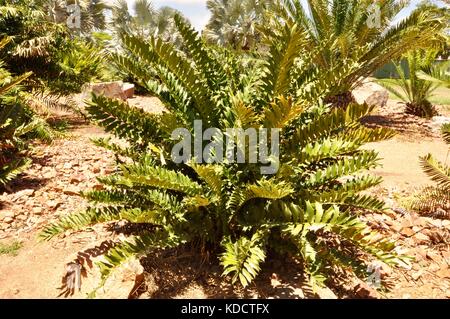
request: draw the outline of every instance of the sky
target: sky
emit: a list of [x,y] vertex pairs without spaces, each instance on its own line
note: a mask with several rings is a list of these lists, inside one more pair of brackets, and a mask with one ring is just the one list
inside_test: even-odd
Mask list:
[[[194,27],[198,30],[202,30],[209,20],[210,14],[206,7],[206,0],[153,0],[153,2],[156,7],[165,6],[169,6],[177,9],[181,11],[191,22]],[[421,0],[412,0],[410,6],[402,10],[399,14],[396,20],[393,21],[393,23],[397,23],[409,15]],[[443,5],[443,2],[439,1],[432,1],[439,5]],[[128,4],[132,4],[135,0],[127,0]]]

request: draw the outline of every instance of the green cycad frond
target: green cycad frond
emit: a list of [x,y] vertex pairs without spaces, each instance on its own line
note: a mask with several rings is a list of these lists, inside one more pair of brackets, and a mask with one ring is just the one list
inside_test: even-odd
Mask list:
[[31,160],[25,159],[16,159],[18,160],[13,160],[7,164],[2,166],[0,166],[0,185],[4,185],[10,182],[11,181],[28,168],[31,163]]
[[267,104],[273,101],[269,97],[285,95],[290,88],[291,82],[291,71],[296,59],[302,51],[300,49],[304,42],[302,34],[297,25],[285,25],[281,31],[281,38],[274,39],[276,42],[271,45],[271,49],[262,81],[263,85],[261,94],[268,97],[264,100]]
[[4,95],[8,93],[8,92],[26,79],[31,76],[32,72],[29,72],[15,78],[5,79],[1,79],[0,77],[0,95]]
[[450,145],[450,124],[444,124],[441,129],[443,137],[446,143]]
[[58,235],[63,233],[68,230],[80,230],[100,222],[104,222],[111,221],[120,220],[120,212],[124,207],[101,207],[99,208],[92,208],[88,209],[84,212],[80,213],[76,213],[63,217],[59,220],[45,227],[45,228],[39,235],[40,238],[44,240],[49,240]]
[[165,248],[173,248],[181,245],[187,241],[188,236],[177,236],[173,233],[167,230],[158,230],[156,232],[135,237],[119,244],[112,248],[108,252],[104,257],[105,260],[97,263],[99,265],[103,280],[106,280],[114,269],[125,263],[132,258],[144,256],[153,250]]
[[353,174],[362,170],[368,170],[374,168],[378,166],[378,154],[373,151],[361,151],[347,159],[339,160],[335,163],[330,165],[323,169],[320,169],[314,172],[309,174],[309,177],[306,182],[309,185],[315,185],[317,186],[331,181],[337,178]]
[[264,262],[266,257],[266,252],[265,239],[266,233],[262,232],[256,232],[251,239],[244,237],[239,238],[237,241],[233,242],[229,239],[225,239],[222,245],[225,251],[220,257],[221,263],[224,268],[223,275],[233,274],[232,281],[234,284],[238,279],[244,288],[248,286],[258,274],[260,270],[260,264]]
[[283,128],[292,121],[296,119],[299,115],[303,113],[303,108],[299,105],[295,105],[292,99],[288,99],[281,97],[276,101],[271,103],[264,109],[263,114],[263,128]]
[[113,152],[117,155],[137,160],[140,156],[140,153],[130,147],[124,147],[115,143],[111,142],[111,138],[94,138],[96,139],[91,139],[92,143],[97,146],[100,147],[104,148]]
[[223,167],[218,165],[199,165],[191,161],[190,165],[195,171],[201,179],[205,181],[207,185],[213,192],[217,196],[222,196],[222,188],[224,187],[223,178]]
[[254,184],[248,185],[242,189],[237,187],[233,192],[228,200],[227,205],[230,208],[236,211],[246,203],[252,199],[260,198],[261,199],[270,199],[275,200],[282,199],[294,193],[292,186],[287,183],[283,182],[279,182],[268,180],[263,179]]
[[440,187],[430,186],[420,190],[420,193],[414,195],[414,197],[407,203],[407,207],[419,212],[419,213],[431,216],[435,218],[446,219],[450,219],[450,190]]
[[347,127],[352,123],[356,123],[362,117],[369,114],[371,109],[369,106],[352,104],[346,110],[336,109],[329,113],[325,114],[315,121],[312,122],[297,129],[287,144],[288,149],[295,149],[299,147],[323,138],[326,137],[334,132],[339,133],[339,131]]
[[450,190],[450,167],[442,163],[437,160],[429,153],[426,157],[421,157],[420,161],[422,166],[425,173],[442,188]]
[[[347,213],[343,213],[335,206],[325,209],[318,203],[313,204],[307,203],[304,210],[294,204],[289,206],[283,205],[277,207],[284,210],[286,215],[295,217],[296,222],[286,225],[283,229],[283,233],[290,237],[299,246],[299,250],[306,262],[308,274],[313,281],[313,285],[318,284],[315,281],[316,277],[324,267],[321,263],[327,259],[322,258],[318,258],[319,252],[308,238],[319,232],[324,232],[333,233],[343,239],[352,243],[363,251],[385,262],[390,264],[399,262],[398,256],[394,251],[395,246],[394,242],[381,238],[371,231],[369,227],[360,221],[358,218]],[[331,247],[321,247],[327,249],[319,254],[326,255]]]
[[450,88],[450,75],[448,71],[450,67],[450,62],[445,62],[447,63],[441,63],[443,64],[437,66],[435,65],[428,69],[429,70],[423,71],[423,70],[418,72],[418,76],[420,79],[436,83],[445,87]]
[[156,116],[139,109],[132,107],[121,101],[109,99],[103,96],[94,96],[92,98],[92,102],[89,102],[86,109],[94,120],[108,132],[112,132],[121,138],[123,138],[138,144],[146,144],[159,137],[161,132],[158,130]]
[[[199,35],[190,25],[186,23],[180,15],[175,15],[175,23],[187,47],[198,70],[203,73],[208,83],[208,86],[219,86],[215,88],[219,88],[226,83],[226,74],[218,60],[217,60],[212,56]],[[218,82],[217,79],[221,79]]]
[[174,171],[161,167],[156,167],[143,164],[134,164],[127,166],[123,166],[123,178],[119,179],[121,184],[131,187],[134,185],[142,185],[176,191],[190,195],[196,195],[202,192],[202,186],[185,175],[180,172]]

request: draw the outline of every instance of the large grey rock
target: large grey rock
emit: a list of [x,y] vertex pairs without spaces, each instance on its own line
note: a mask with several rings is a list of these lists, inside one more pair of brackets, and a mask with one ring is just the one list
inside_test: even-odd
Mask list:
[[365,81],[362,85],[354,90],[353,94],[357,102],[360,104],[366,103],[371,106],[384,107],[386,106],[389,98],[389,92],[384,88],[378,84],[373,82]]

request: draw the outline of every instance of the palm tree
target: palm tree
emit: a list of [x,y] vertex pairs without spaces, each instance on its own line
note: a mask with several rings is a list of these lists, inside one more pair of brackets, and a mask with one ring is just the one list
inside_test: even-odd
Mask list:
[[69,6],[76,4],[80,10],[80,29],[73,31],[78,31],[88,35],[94,30],[101,30],[105,28],[106,24],[105,15],[105,10],[109,7],[101,0],[34,0],[33,2],[40,7],[49,21],[60,24],[65,24],[70,17]]
[[261,35],[258,26],[261,22],[267,9],[273,6],[274,1],[266,0],[207,0],[207,6],[212,14],[211,18],[204,31],[204,35],[209,42],[231,47],[237,49],[249,50],[259,43]]
[[405,55],[409,70],[409,75],[405,72],[400,63],[395,66],[400,79],[384,79],[379,81],[385,88],[405,102],[406,106],[406,113],[428,118],[435,116],[437,112],[435,108],[429,100],[433,92],[438,86],[435,82],[424,79],[420,79],[417,74],[420,71],[430,72],[436,56],[436,51],[425,51],[415,50]]
[[[414,11],[411,15],[400,22],[394,23],[405,3],[394,0],[379,1],[375,7],[372,0],[282,0],[275,11],[272,20],[276,21],[281,18],[296,23],[305,33],[305,38],[310,48],[322,47],[320,53],[310,57],[314,67],[324,70],[328,70],[342,64],[342,80],[327,99],[330,103],[346,106],[353,98],[351,91],[360,84],[361,80],[369,76],[376,70],[388,62],[399,58],[408,51],[417,48],[427,48],[443,41],[442,30],[446,27],[445,11],[432,6],[424,5]],[[267,25],[266,29],[270,33],[274,23]]]
[[136,0],[133,7],[134,15],[130,12],[127,1],[123,0],[119,0],[111,7],[112,11],[112,17],[111,26],[118,39],[125,32],[135,35],[142,38],[147,38],[150,36],[157,36],[171,42],[175,43],[179,43],[179,36],[174,24],[173,17],[177,14],[182,15],[179,11],[170,7],[164,6],[156,10],[150,0]]

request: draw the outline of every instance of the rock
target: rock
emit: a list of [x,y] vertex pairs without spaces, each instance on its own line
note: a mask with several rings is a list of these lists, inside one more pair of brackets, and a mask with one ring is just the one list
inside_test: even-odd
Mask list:
[[10,217],[7,217],[3,219],[3,222],[7,224],[10,224],[14,222],[14,218]]
[[367,299],[377,299],[378,297],[378,293],[374,288],[370,287],[367,283],[363,282],[361,282],[356,286],[354,290],[356,295],[358,298]]
[[58,201],[52,200],[47,202],[47,206],[52,210],[56,210],[58,208],[62,205],[62,203]]
[[430,240],[429,236],[426,235],[422,233],[418,233],[416,234],[415,234],[414,238],[420,243],[428,242]]
[[403,228],[401,231],[401,234],[407,237],[410,237],[414,235],[416,233],[410,228],[405,228],[407,227]]
[[28,218],[25,214],[21,214],[17,216],[16,219],[22,221],[24,221],[28,219]]
[[432,130],[436,132],[440,132],[441,129],[444,124],[449,124],[450,122],[450,117],[444,116],[436,116],[431,119],[430,127],[431,125]]
[[135,92],[135,88],[134,84],[128,83],[123,83],[122,88],[123,94],[124,94],[126,98],[131,98],[133,97]]
[[117,171],[113,168],[106,168],[104,171],[105,174],[108,175],[116,172]]
[[104,189],[104,185],[100,184],[96,184],[92,186],[92,189],[99,191]]
[[79,195],[80,191],[81,190],[77,187],[73,186],[69,186],[65,188],[63,192],[64,194],[74,196]]
[[371,106],[384,107],[386,106],[389,98],[389,92],[384,88],[378,84],[373,82],[366,81],[362,85],[354,90],[353,94],[357,102],[361,104],[366,103]]
[[332,290],[326,287],[321,288],[320,286],[319,288],[317,288],[316,292],[320,299],[338,299],[338,298]]
[[413,272],[411,275],[412,278],[416,281],[422,276],[423,272],[423,270],[418,270],[417,272]]
[[395,223],[391,226],[390,227],[393,231],[397,233],[401,231],[402,230],[402,226],[397,223]]
[[12,211],[0,211],[0,221],[5,220],[3,219],[10,217],[8,218],[13,218],[15,217],[15,213]]
[[41,215],[43,212],[43,208],[41,207],[35,207],[32,209],[33,213],[33,214],[37,215]]
[[280,286],[282,285],[278,278],[277,274],[273,273],[271,277],[271,286],[275,288]]
[[34,195],[35,191],[34,189],[27,189],[20,191],[16,193],[12,201],[16,202],[20,199],[22,199],[26,197],[32,197]]
[[85,176],[81,174],[75,174],[77,175],[72,175],[69,181],[70,181],[70,183],[74,184],[81,183],[85,178]]
[[72,169],[73,165],[72,163],[66,163],[63,165],[63,169],[69,170],[67,169]]
[[43,175],[42,174],[43,178],[48,179],[52,179],[56,177],[57,175],[56,171],[52,170],[48,170],[50,171],[46,171]]
[[145,279],[144,274],[144,270],[138,260],[134,260],[129,262],[125,265],[119,269],[109,278],[105,284],[103,291],[99,291],[96,297],[103,299],[128,299],[133,292],[137,286],[141,285]]
[[404,228],[410,228],[414,226],[414,223],[412,219],[408,217],[407,217],[402,220],[401,225]]
[[104,95],[105,97],[125,100],[128,98],[124,92],[123,87],[123,82],[119,81],[115,82],[111,82],[95,83],[87,85],[84,90],[83,95],[84,98],[89,98],[91,93],[98,95]]
[[94,167],[93,165],[92,172],[96,174],[97,174],[101,172],[101,169],[99,165],[95,165]]
[[449,278],[450,280],[450,269],[446,265],[444,266],[438,271],[436,273],[437,276],[443,279],[445,278]]

